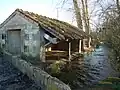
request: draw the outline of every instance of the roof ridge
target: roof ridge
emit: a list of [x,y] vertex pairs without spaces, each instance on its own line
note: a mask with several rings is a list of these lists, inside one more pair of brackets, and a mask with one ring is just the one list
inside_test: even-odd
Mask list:
[[55,31],[60,33],[61,34],[71,38],[79,38],[83,36],[86,36],[85,32],[81,30],[77,27],[68,23],[64,21],[59,20],[54,18],[51,18],[46,16],[40,15],[36,13],[31,12],[22,10],[22,9],[17,8],[16,11],[18,11],[22,13],[35,21],[44,27],[46,27],[50,28],[55,29]]
[[47,17],[49,16],[40,15],[36,13],[27,11],[22,10],[24,9],[17,8],[16,11],[20,11],[25,12],[32,13],[36,15],[40,16],[51,19],[57,21],[61,23],[64,23],[73,27],[79,29],[78,27],[71,24],[65,21],[59,20],[55,18]]

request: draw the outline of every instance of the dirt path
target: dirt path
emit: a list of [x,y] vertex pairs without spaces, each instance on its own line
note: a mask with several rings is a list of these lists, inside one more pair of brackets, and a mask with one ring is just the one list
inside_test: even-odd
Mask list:
[[6,60],[2,60],[0,57],[0,90],[41,90],[40,87],[37,86],[34,82],[35,81],[30,80],[27,76],[23,74],[8,62]]

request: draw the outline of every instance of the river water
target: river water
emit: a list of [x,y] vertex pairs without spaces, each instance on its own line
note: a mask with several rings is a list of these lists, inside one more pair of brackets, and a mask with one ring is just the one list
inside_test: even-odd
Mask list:
[[[8,60],[2,60],[0,57],[0,90],[41,90],[41,88],[35,84],[35,82],[31,80],[25,75],[23,74],[8,62],[6,61]],[[97,68],[98,70],[99,68],[99,75],[97,75],[93,74],[94,78],[91,80],[94,84],[95,83],[108,77],[109,76],[113,75],[114,76],[115,74],[117,77],[118,73],[114,71],[110,65],[108,57],[108,51],[109,51],[107,47],[103,45],[102,45],[98,48],[96,48],[94,52],[93,52],[89,55],[85,55],[85,59],[86,63],[88,63],[92,66],[96,66]],[[114,73],[114,75],[113,74],[111,73]]]
[[99,71],[99,75],[97,74],[98,75],[93,74],[94,76],[93,82],[95,82],[95,83],[99,81],[103,80],[109,76],[117,76],[120,74],[114,70],[113,69],[110,64],[110,61],[108,57],[109,49],[104,45],[100,45],[98,49],[97,47],[94,52],[93,52],[89,55],[85,55],[85,61],[91,65],[92,66],[97,67],[97,68]]

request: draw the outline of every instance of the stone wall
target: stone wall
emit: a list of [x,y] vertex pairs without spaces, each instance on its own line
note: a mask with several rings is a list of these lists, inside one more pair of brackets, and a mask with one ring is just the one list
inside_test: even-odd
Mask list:
[[39,68],[34,66],[30,63],[25,61],[26,60],[21,60],[23,59],[16,57],[18,56],[13,56],[10,54],[6,52],[5,52],[4,56],[4,60],[7,60],[22,72],[25,74],[27,74],[28,77],[35,81],[38,85],[42,87],[42,90],[71,90],[69,86],[65,84],[61,81],[56,78],[51,76],[47,73]]
[[[9,34],[8,32],[9,30],[13,30],[12,33],[15,30],[19,30],[17,29],[21,30],[20,35],[21,33],[20,37],[21,35],[21,41],[18,42],[21,44],[21,49],[20,49],[22,53],[23,51],[23,53],[28,55],[30,54],[35,57],[36,56],[39,54],[40,48],[40,33],[38,23],[37,23],[26,17],[20,13],[18,12],[14,12],[12,15],[5,20],[3,26],[1,23],[0,28],[0,41],[1,47],[7,49],[5,50],[12,51],[8,49],[11,45],[9,42],[10,41],[10,43],[13,39],[10,40],[9,36],[8,38]],[[2,38],[2,34],[6,35],[5,36],[5,38]],[[25,51],[24,45],[25,46],[27,47],[27,50]],[[28,38],[30,39],[26,39],[26,35]],[[17,41],[17,40],[15,37],[14,39]],[[15,50],[15,49],[16,48],[12,49]]]

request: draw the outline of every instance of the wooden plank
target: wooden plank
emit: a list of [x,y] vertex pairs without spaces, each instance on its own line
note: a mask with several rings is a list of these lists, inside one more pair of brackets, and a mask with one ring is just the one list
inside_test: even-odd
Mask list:
[[82,47],[82,40],[79,40],[79,53],[81,53]]
[[69,42],[69,62],[71,58],[71,42]]

